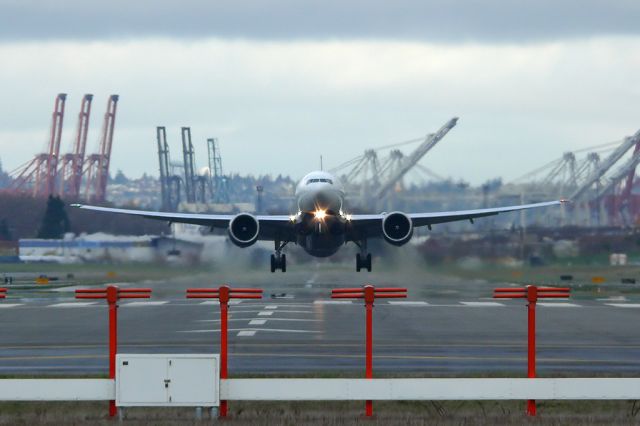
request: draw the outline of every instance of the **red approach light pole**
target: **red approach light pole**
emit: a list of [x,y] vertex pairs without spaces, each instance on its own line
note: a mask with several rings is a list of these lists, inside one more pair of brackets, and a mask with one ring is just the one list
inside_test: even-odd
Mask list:
[[[373,379],[373,310],[374,302],[376,298],[407,298],[407,288],[376,288],[372,285],[368,284],[360,288],[341,288],[332,290],[331,298],[337,299],[346,298],[351,298],[364,299],[366,311],[366,348],[365,375],[366,379]],[[365,405],[365,415],[370,418],[373,414],[373,407],[372,400],[366,400]]]
[[[120,289],[118,286],[110,285],[105,288],[99,289],[77,289],[75,292],[76,299],[106,299],[109,307],[109,379],[115,379],[116,373],[115,361],[117,352],[117,315],[118,301],[121,299],[131,299],[150,298],[152,289],[146,288],[136,288]],[[117,410],[114,399],[109,402],[109,416],[113,417],[117,414]]]
[[[570,298],[570,288],[540,287],[530,285],[525,287],[501,288],[495,288],[493,297],[497,299],[508,299],[523,298],[528,300],[528,306],[528,378],[536,378],[536,316],[535,309],[538,298]],[[536,405],[535,400],[527,400],[527,414],[531,416],[536,416]]]
[[[195,288],[187,289],[186,298],[191,299],[219,299],[220,305],[220,366],[220,379],[228,379],[228,373],[228,304],[230,299],[261,299],[263,290],[252,288],[231,288],[227,285],[223,285],[218,288]],[[228,405],[226,400],[220,400],[219,417],[227,417]]]
[[4,299],[6,298],[7,288],[0,288],[0,299]]

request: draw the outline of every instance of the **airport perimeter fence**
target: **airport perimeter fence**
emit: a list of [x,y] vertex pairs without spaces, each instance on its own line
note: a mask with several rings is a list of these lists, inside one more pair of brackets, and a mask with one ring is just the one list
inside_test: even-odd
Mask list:
[[[226,401],[365,401],[366,414],[371,416],[373,401],[518,400],[527,401],[527,415],[535,415],[535,400],[640,400],[640,378],[535,378],[535,346],[531,346],[532,338],[535,345],[535,315],[531,315],[538,297],[568,297],[568,289],[527,287],[523,288],[496,289],[496,298],[524,298],[529,302],[528,317],[534,321],[534,327],[529,323],[529,355],[533,354],[533,374],[529,357],[529,378],[372,378],[373,363],[372,316],[374,299],[382,297],[406,297],[406,289],[365,287],[333,290],[332,297],[363,299],[366,310],[366,377],[361,379],[269,378],[253,378],[235,379],[226,377],[226,365],[222,375],[218,355],[207,355],[207,364],[190,363],[197,368],[179,369],[181,384],[196,390],[204,377],[210,377],[212,382],[206,393],[190,400],[167,399],[150,400],[148,392],[153,393],[154,382],[134,369],[133,375],[138,381],[131,381],[131,376],[120,376],[115,364],[117,359],[126,367],[132,358],[145,356],[117,354],[117,316],[118,300],[122,298],[147,298],[151,296],[151,289],[118,289],[115,285],[102,289],[78,290],[77,298],[105,298],[110,307],[109,314],[110,339],[109,350],[109,379],[0,379],[0,401],[109,401],[109,416],[116,415],[116,406],[184,406],[222,408],[218,413],[222,416],[226,415]],[[188,289],[187,298],[214,298],[220,301],[221,315],[227,316],[229,298],[261,298],[262,292],[258,289],[236,289],[223,286],[215,289]],[[221,329],[221,355],[226,361],[227,328]],[[148,355],[149,358],[168,357],[167,359],[190,358],[179,355]],[[165,378],[163,387],[169,389],[171,380]],[[203,370],[210,370],[211,376],[203,375]],[[132,383],[137,385],[127,389]]]

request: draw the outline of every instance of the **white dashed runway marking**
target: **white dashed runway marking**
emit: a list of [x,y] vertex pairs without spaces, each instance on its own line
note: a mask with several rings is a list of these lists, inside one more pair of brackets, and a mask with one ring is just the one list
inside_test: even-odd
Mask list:
[[321,305],[328,304],[326,305],[333,304],[337,304],[335,305],[344,304],[352,304],[352,301],[348,300],[317,300],[313,302],[313,303],[317,305]]
[[8,308],[20,306],[24,305],[19,303],[17,304],[0,304],[0,308]]
[[462,304],[466,306],[475,307],[499,307],[506,306],[502,303],[496,302],[482,302],[473,301],[469,302],[459,302]]
[[261,316],[269,316],[273,315],[274,311],[261,311],[256,315]]
[[256,333],[256,331],[250,330],[244,330],[239,332],[238,332],[237,336],[240,337],[247,337],[254,336]]
[[[202,302],[201,301],[200,305],[218,305],[220,304],[218,300],[210,300]],[[241,303],[243,301],[241,300],[230,300],[228,303],[228,305],[237,305]]]
[[251,320],[249,323],[249,325],[263,325],[265,324],[267,320],[261,319],[254,319],[256,320]]
[[158,306],[163,305],[168,303],[168,301],[139,301],[135,302],[130,302],[121,304],[121,307],[128,307],[147,306]]
[[423,301],[387,301],[388,304],[392,305],[413,306],[426,306],[430,305],[427,302]]
[[614,307],[625,308],[640,308],[640,303],[607,303],[606,305]]
[[80,307],[85,307],[94,305],[98,303],[99,302],[68,302],[66,303],[60,303],[56,304],[48,305],[48,307],[60,308],[75,307],[73,308]]
[[545,307],[580,307],[580,305],[572,303],[562,302],[538,302],[537,305]]
[[[231,329],[231,328],[227,330],[230,332],[240,332],[244,331],[253,332],[254,334],[258,331],[265,332],[290,333],[313,333],[311,334],[322,333],[319,331],[306,330],[286,329],[276,329],[262,328],[258,329],[252,328],[237,328]],[[221,329],[203,329],[199,330],[189,330],[177,331],[177,333],[219,333]]]

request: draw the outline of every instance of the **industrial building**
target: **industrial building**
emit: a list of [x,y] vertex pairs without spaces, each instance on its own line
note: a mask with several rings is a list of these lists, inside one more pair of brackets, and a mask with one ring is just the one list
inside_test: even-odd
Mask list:
[[115,236],[104,234],[93,234],[76,237],[70,236],[64,239],[49,240],[45,239],[19,239],[19,259],[24,262],[44,262],[67,263],[98,262],[171,262],[194,263],[199,261],[202,251],[203,243],[171,238],[163,236]]

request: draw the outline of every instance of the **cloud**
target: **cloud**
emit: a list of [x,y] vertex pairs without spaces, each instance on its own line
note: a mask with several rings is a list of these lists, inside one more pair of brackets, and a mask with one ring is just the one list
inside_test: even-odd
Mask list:
[[69,93],[62,150],[70,148],[82,94],[95,94],[88,153],[96,148],[101,121],[109,93],[121,94],[116,128],[112,166],[135,176],[143,172],[156,174],[155,125],[167,126],[173,158],[179,161],[179,126],[192,126],[198,166],[206,165],[205,138],[219,136],[225,170],[246,173],[283,173],[299,176],[316,167],[322,153],[328,166],[339,164],[369,148],[417,137],[434,131],[452,116],[461,116],[460,124],[421,162],[441,175],[459,177],[477,182],[499,175],[514,177],[560,156],[564,151],[619,139],[640,127],[635,111],[640,97],[636,82],[640,71],[640,57],[628,54],[638,50],[640,37],[618,37],[520,45],[463,44],[454,46],[402,41],[302,41],[292,42],[212,39],[186,40],[147,39],[134,41],[65,42],[0,44],[0,57],[9,59],[0,70],[4,103],[0,103],[0,150],[5,168],[11,168],[30,159],[46,142],[54,96],[59,92]]
[[206,38],[235,38],[265,40],[389,39],[452,43],[473,41],[505,43],[543,41],[565,38],[579,38],[609,35],[630,35],[639,33],[640,3],[634,0],[542,0],[530,1],[508,0],[354,0],[350,1],[340,0],[188,0],[184,1],[162,0],[117,0],[94,2],[83,0],[5,0],[0,3],[0,40],[5,42],[19,40],[88,40],[150,38],[158,37],[191,39]]

